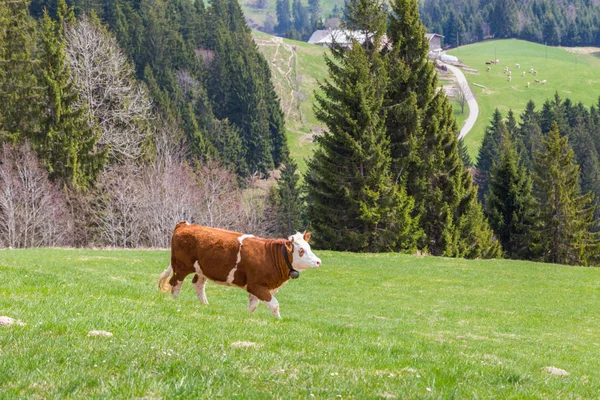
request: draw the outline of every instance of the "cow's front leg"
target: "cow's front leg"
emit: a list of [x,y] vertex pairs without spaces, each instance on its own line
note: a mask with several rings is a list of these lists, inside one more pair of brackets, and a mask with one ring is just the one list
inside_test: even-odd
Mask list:
[[263,301],[264,303],[271,311],[277,318],[282,318],[280,317],[279,308],[279,304],[275,297],[273,296],[271,296],[271,300],[267,302],[268,301]]
[[279,307],[279,303],[267,288],[261,286],[255,287],[257,286],[249,287],[248,288],[248,292],[256,297],[264,303],[271,311],[277,318],[280,318]]
[[259,298],[250,293],[249,292],[249,297],[248,310],[250,313],[254,312],[257,307],[259,303]]
[[194,286],[198,299],[204,304],[208,304],[207,297],[206,298],[205,288],[207,280],[207,279],[204,275],[200,274],[195,274],[194,279],[193,277],[192,283]]

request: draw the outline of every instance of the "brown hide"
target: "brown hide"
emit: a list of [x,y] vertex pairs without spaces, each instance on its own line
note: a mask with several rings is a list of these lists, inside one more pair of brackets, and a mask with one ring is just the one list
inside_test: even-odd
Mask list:
[[[170,285],[176,285],[178,281],[183,281],[187,275],[195,273],[194,263],[197,261],[204,276],[217,283],[227,284],[227,278],[231,271],[236,265],[240,244],[238,239],[244,234],[213,228],[181,222],[176,225],[173,235],[171,245],[171,265],[173,269],[173,275],[170,281]],[[245,237],[242,243],[241,257],[231,285],[243,288],[263,301],[271,301],[271,290],[279,288],[289,279],[289,270],[283,257],[282,246],[286,246],[289,260],[291,261],[293,248],[290,241],[283,239],[266,239],[254,237]]]

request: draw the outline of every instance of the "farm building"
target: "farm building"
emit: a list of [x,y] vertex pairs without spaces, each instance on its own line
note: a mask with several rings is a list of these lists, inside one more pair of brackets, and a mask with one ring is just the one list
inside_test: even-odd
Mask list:
[[425,36],[429,43],[429,48],[430,52],[435,52],[439,53],[442,49],[442,39],[444,36],[439,34],[433,33],[427,33]]
[[[353,39],[361,43],[365,42],[366,38],[363,33],[356,31],[349,31],[338,29],[331,30],[328,29],[324,30],[318,30],[314,32],[309,39],[308,43],[326,47],[330,47],[334,42],[345,48],[350,48]],[[387,36],[384,34],[382,39],[384,46],[388,41]]]
[[[318,30],[313,33],[309,39],[308,43],[326,47],[330,47],[334,42],[344,47],[348,48],[354,38],[361,43],[365,41],[365,35],[356,31],[346,31],[338,29],[332,30],[326,29],[324,30]],[[441,42],[443,36],[435,33],[429,33],[425,35],[429,44],[430,56],[439,56],[442,49]],[[387,36],[383,35],[383,40],[384,46],[388,41]]]

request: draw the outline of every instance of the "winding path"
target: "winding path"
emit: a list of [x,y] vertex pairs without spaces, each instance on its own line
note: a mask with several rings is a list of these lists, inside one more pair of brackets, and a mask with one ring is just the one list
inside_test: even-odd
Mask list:
[[464,138],[469,132],[473,127],[478,117],[479,111],[479,107],[474,95],[471,90],[469,86],[465,76],[462,71],[458,68],[454,66],[444,63],[447,67],[456,77],[458,82],[459,90],[465,90],[465,95],[468,100],[469,110],[469,115],[465,121],[459,135],[459,139]]

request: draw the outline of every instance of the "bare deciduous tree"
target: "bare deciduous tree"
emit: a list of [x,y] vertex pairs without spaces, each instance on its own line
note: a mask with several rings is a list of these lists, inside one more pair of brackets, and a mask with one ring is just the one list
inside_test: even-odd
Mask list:
[[457,91],[456,98],[457,103],[461,106],[461,113],[464,113],[464,110],[465,106],[468,102],[472,98],[470,88],[469,90],[468,84],[464,83],[462,83]]
[[100,235],[106,245],[126,248],[141,246],[142,229],[139,216],[141,207],[140,203],[143,193],[139,184],[141,170],[130,161],[121,165],[107,168],[100,177],[97,184],[98,195],[97,214],[97,221],[100,231]]
[[151,102],[144,86],[136,82],[133,76],[133,70],[114,37],[103,28],[99,22],[91,18],[85,16],[66,30],[67,45],[66,49],[70,67],[79,88],[81,101],[86,103],[88,111],[101,128],[100,146],[110,146],[110,157],[115,160],[138,159],[142,154],[144,141],[149,133],[149,120],[152,119]]
[[14,148],[6,144],[0,149],[0,159],[4,160],[0,168],[0,245],[18,248],[48,246],[63,246],[72,244],[72,231],[73,221],[66,205],[66,200],[64,194],[48,180],[46,171],[42,169],[34,153],[27,144]]

